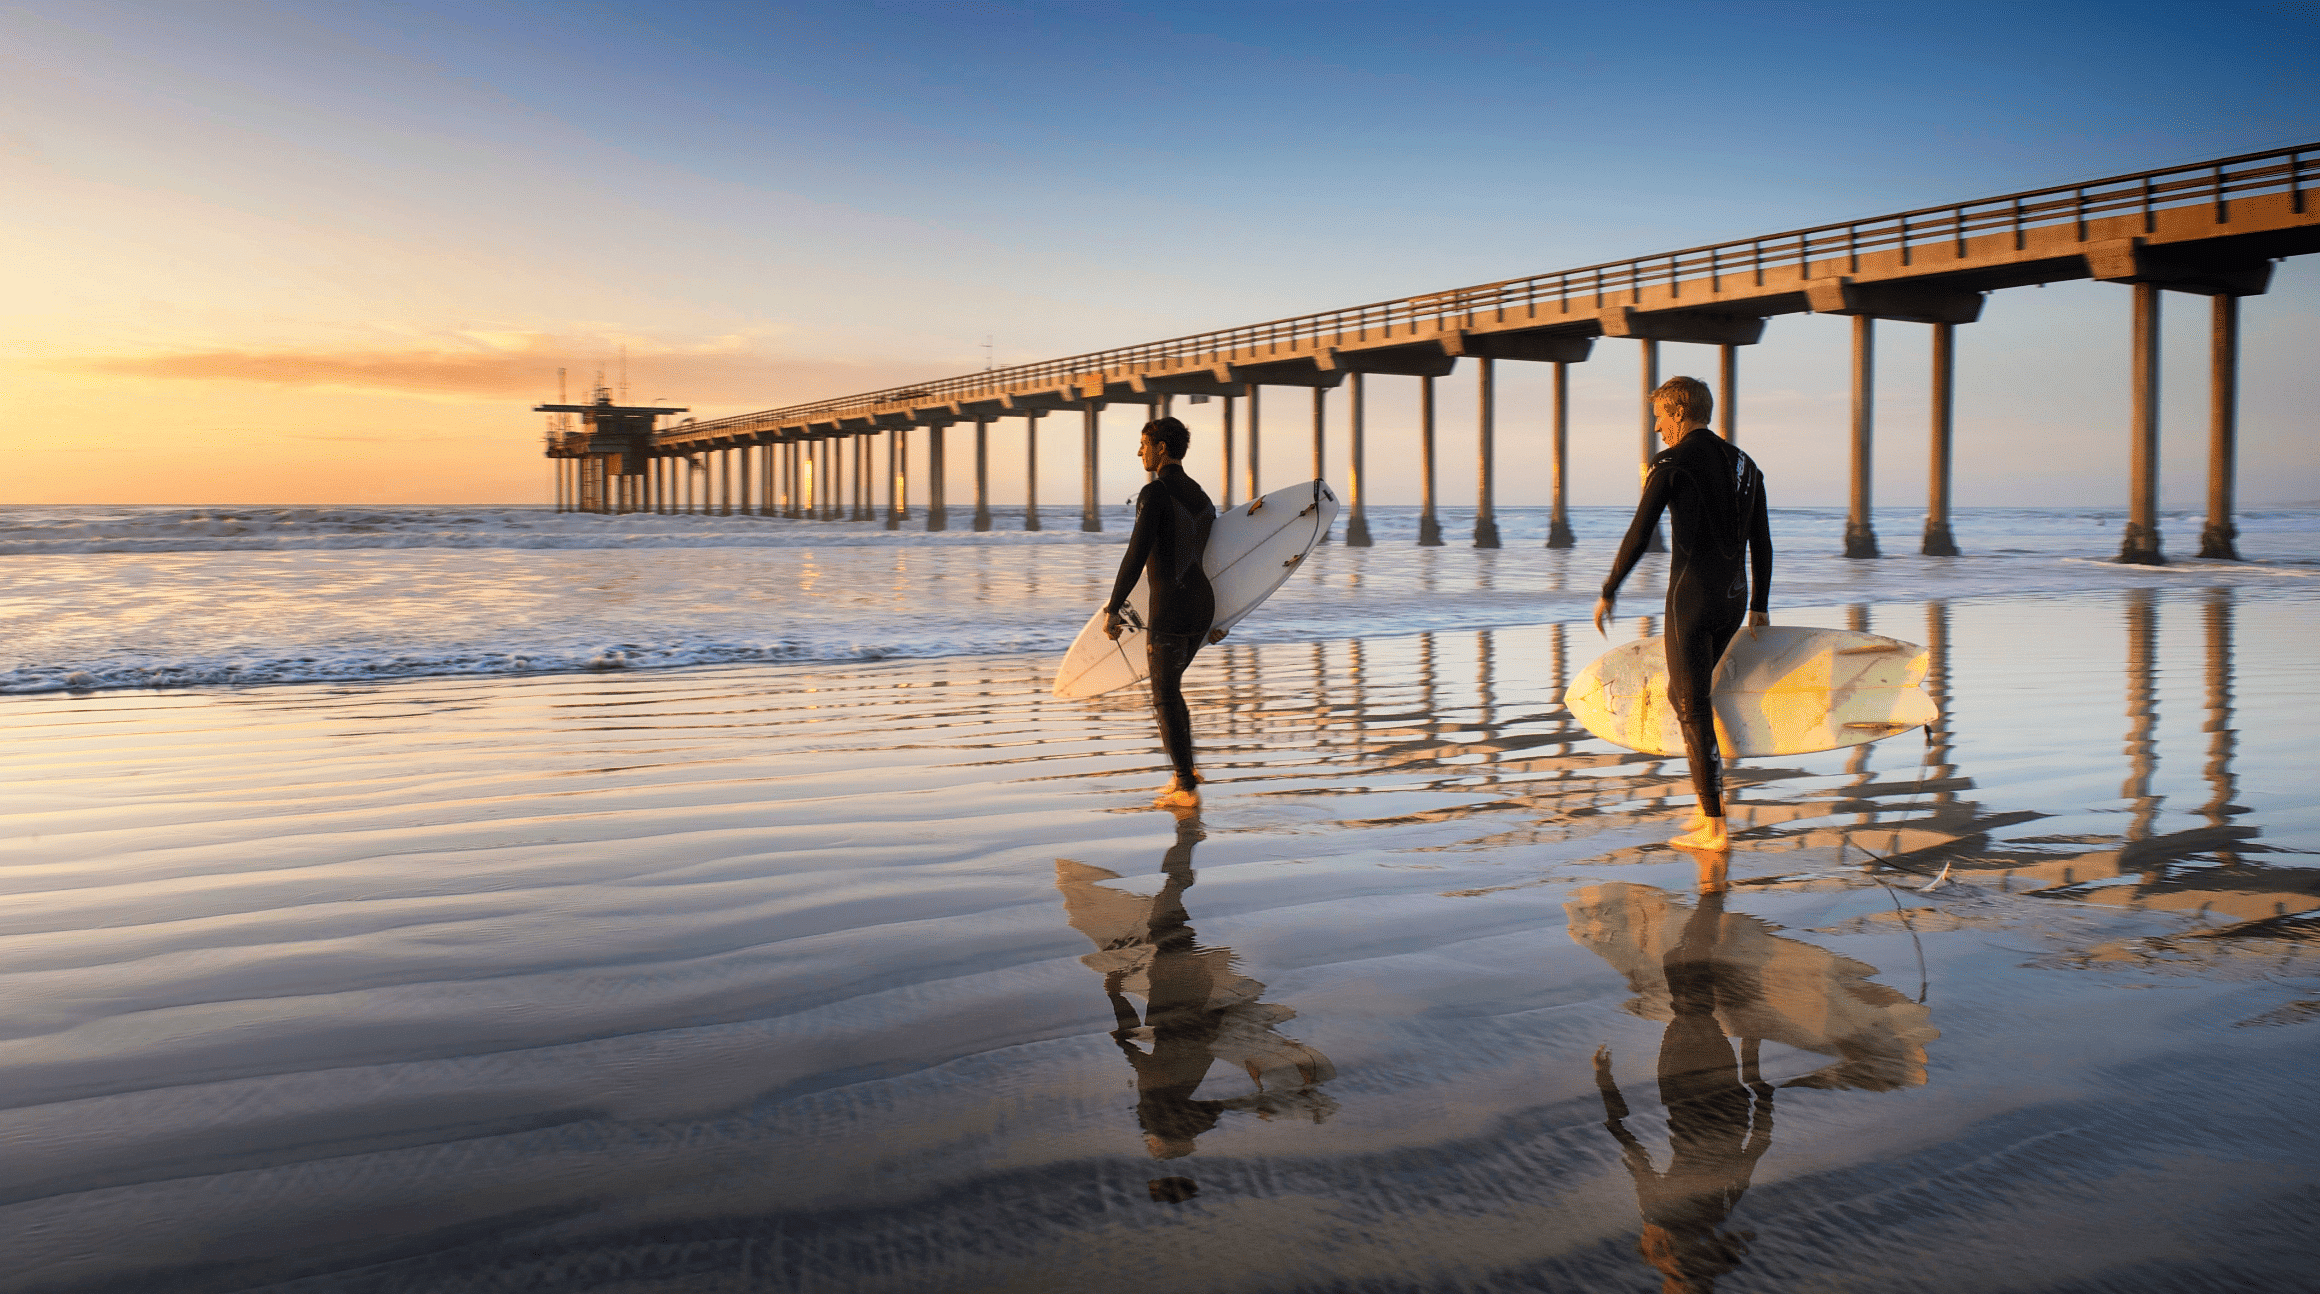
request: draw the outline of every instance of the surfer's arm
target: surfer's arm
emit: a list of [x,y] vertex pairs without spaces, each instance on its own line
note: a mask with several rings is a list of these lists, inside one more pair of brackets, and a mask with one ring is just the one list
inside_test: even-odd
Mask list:
[[1755,505],[1749,532],[1749,545],[1752,571],[1751,584],[1751,624],[1768,624],[1768,601],[1773,572],[1774,552],[1769,533],[1768,508],[1765,492],[1761,485],[1755,492]]
[[1642,496],[1628,531],[1620,544],[1611,573],[1602,586],[1601,599],[1604,604],[1615,603],[1620,586],[1642,555],[1658,525],[1671,492],[1675,468],[1656,463],[1645,479]]
[[1105,606],[1106,615],[1117,618],[1144,571],[1156,542],[1156,528],[1159,518],[1159,509],[1142,505],[1152,501],[1140,500],[1136,520],[1109,599]]

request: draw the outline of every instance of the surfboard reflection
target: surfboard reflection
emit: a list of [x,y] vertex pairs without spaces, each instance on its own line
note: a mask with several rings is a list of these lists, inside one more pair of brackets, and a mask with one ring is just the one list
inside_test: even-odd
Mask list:
[[1644,1224],[1638,1251],[1662,1275],[1665,1294],[1704,1294],[1746,1257],[1754,1232],[1719,1230],[1750,1186],[1754,1166],[1772,1146],[1775,1087],[1759,1073],[1760,1042],[1769,1040],[1830,1058],[1828,1064],[1776,1086],[1887,1091],[1926,1083],[1926,1044],[1938,1036],[1926,1007],[1869,978],[1876,968],[1780,935],[1755,917],[1725,911],[1725,893],[1709,889],[1691,909],[1667,892],[1645,885],[1609,884],[1582,889],[1566,907],[1572,938],[1621,972],[1635,995],[1626,1006],[1635,1015],[1668,1022],[1657,1059],[1658,1089],[1667,1114],[1670,1145],[1666,1169],[1655,1168],[1650,1151],[1625,1125],[1630,1113],[1612,1075],[1609,1049],[1599,1049],[1593,1062],[1609,1131],[1620,1144]]
[[[1296,1014],[1290,1007],[1260,1001],[1266,985],[1234,971],[1230,948],[1199,946],[1182,895],[1196,882],[1191,854],[1204,834],[1198,819],[1187,814],[1177,822],[1177,837],[1161,864],[1166,883],[1150,898],[1102,884],[1119,879],[1118,873],[1065,859],[1056,860],[1057,882],[1069,923],[1096,946],[1081,962],[1100,975],[1118,1027],[1111,1034],[1134,1071],[1138,1094],[1137,1116],[1149,1155],[1161,1161],[1194,1154],[1197,1138],[1215,1127],[1227,1112],[1250,1112],[1264,1119],[1286,1116],[1320,1123],[1336,1111],[1336,1103],[1318,1088],[1336,1073],[1323,1053],[1277,1031]],[[1225,1099],[1197,1099],[1197,1092],[1219,1059],[1246,1073],[1255,1090]],[[1190,1178],[1169,1177],[1149,1183],[1155,1201],[1180,1202],[1198,1191]],[[1144,999],[1141,1016],[1130,998]]]

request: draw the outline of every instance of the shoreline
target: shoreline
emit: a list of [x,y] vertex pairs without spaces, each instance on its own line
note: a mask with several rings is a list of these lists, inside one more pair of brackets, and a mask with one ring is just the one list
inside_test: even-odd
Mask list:
[[[986,621],[975,627],[983,641],[946,645],[937,630],[920,631],[916,639],[864,645],[842,625],[818,632],[842,635],[842,642],[720,640],[680,643],[624,640],[618,631],[590,636],[592,645],[492,652],[466,649],[430,661],[422,651],[325,663],[309,656],[228,660],[173,666],[105,665],[93,662],[16,668],[14,682],[0,671],[0,698],[310,685],[365,686],[403,680],[609,674],[756,665],[841,666],[887,660],[1060,655],[1079,623],[1067,615],[1039,621]],[[1236,641],[1269,644],[1333,641],[1376,631],[1397,634],[1520,628],[1579,621],[1592,610],[1593,586],[1582,582],[1595,569],[1564,553],[1529,563],[1506,563],[1507,551],[1421,550],[1413,554],[1368,548],[1315,567],[1315,576],[1285,587],[1265,615],[1236,633]],[[1948,558],[1890,557],[1863,571],[1826,558],[1783,591],[1776,575],[1773,614],[1839,606],[2018,597],[2065,598],[2136,588],[2182,587],[2186,579],[2300,597],[2299,586],[2320,580],[2320,558],[2308,569],[2286,562],[2185,560],[2162,566],[2136,566],[2075,556],[1991,555]],[[1629,617],[1656,613],[1661,557],[1647,554],[1622,598],[1621,611]],[[1479,558],[1449,576],[1474,582],[1467,591],[1421,595],[1409,564],[1428,570],[1469,556]],[[1108,581],[1107,563],[1100,559],[1069,575],[1091,607]],[[1369,591],[1374,564],[1413,587],[1389,594]],[[1509,576],[1532,580],[1528,588],[1497,588]],[[2036,577],[2040,562],[2057,570],[2051,582]],[[778,625],[782,613],[768,605],[761,618]],[[1571,573],[1583,580],[1578,588],[1562,587]],[[1022,647],[993,641],[1014,636]],[[1955,591],[1938,588],[1955,578]]]

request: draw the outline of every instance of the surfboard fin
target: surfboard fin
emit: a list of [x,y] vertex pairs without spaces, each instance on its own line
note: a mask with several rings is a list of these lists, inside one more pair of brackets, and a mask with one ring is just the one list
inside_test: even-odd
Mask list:
[[1892,733],[1903,731],[1917,725],[1893,721],[1853,721],[1843,725],[1845,729],[1855,731],[1869,731]]
[[1913,652],[1919,649],[1898,643],[1891,644],[1871,644],[1840,649],[1832,654],[1841,655],[1882,654],[1900,652]]
[[1255,515],[1264,505],[1265,500],[1261,497],[1253,500],[1247,506],[1245,515]]
[[1304,558],[1305,554],[1300,553],[1282,562],[1284,567],[1293,567],[1299,564]]

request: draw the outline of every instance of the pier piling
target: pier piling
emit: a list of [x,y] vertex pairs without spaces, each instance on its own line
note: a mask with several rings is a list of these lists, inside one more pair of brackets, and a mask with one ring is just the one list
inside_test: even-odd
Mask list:
[[1553,365],[1551,452],[1550,460],[1551,512],[1549,534],[1543,546],[1552,549],[1567,549],[1575,546],[1575,539],[1568,522],[1567,472],[1568,468],[1568,362],[1556,361]]
[[1954,324],[1943,322],[1932,325],[1931,353],[1928,504],[1921,553],[1933,556],[1957,556],[1958,552],[1950,525],[1954,378]]
[[1356,372],[1349,377],[1349,471],[1350,515],[1345,542],[1349,546],[1366,547],[1374,546],[1365,516],[1365,400],[1364,373]]
[[1866,312],[1852,316],[1852,359],[1851,442],[1848,518],[1844,536],[1844,557],[1864,559],[1880,557],[1872,522],[1873,386],[1874,317]]
[[1420,437],[1421,509],[1417,542],[1419,546],[1443,546],[1437,513],[1436,470],[1436,405],[1435,378],[1430,375],[1420,375]]
[[1494,511],[1495,467],[1494,442],[1495,414],[1495,359],[1484,357],[1478,360],[1477,452],[1478,490],[1473,547],[1495,549],[1501,546]]
[[2156,282],[2133,282],[2131,446],[2131,468],[2129,513],[2118,561],[2126,564],[2165,565],[2157,516],[2159,431],[2160,287]]
[[2236,464],[2236,378],[2238,362],[2238,296],[2220,292],[2211,298],[2211,373],[2210,430],[2207,497],[2208,515],[2202,533],[2200,557],[2239,561],[2234,517]]

